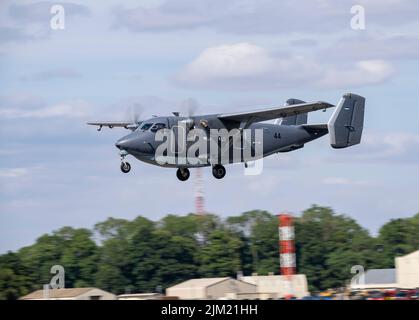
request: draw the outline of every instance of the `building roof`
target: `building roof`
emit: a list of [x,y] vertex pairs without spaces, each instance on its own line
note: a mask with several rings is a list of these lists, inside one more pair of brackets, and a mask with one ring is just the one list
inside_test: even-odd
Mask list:
[[127,294],[122,294],[117,296],[118,298],[131,297],[141,297],[158,296],[162,296],[162,294],[160,293],[131,293]]
[[395,269],[370,269],[365,272],[365,284],[391,284],[396,283],[396,273]]
[[415,250],[417,251],[414,251],[408,254],[398,257],[396,258],[405,258],[407,257],[412,258],[417,255],[419,256],[419,250]]
[[285,275],[277,275],[272,274],[268,275],[259,275],[243,276],[242,275],[241,280],[247,282],[255,283],[259,281],[267,281],[284,280],[295,279],[300,278],[306,276],[303,274],[295,274],[290,277]]
[[[48,292],[48,297],[51,298],[69,298],[76,297],[87,292],[97,288],[93,288],[90,287],[86,288],[71,288],[53,289],[49,289]],[[21,299],[43,299],[44,297],[44,291],[42,290],[38,290],[31,293],[20,298]]]
[[183,288],[189,288],[194,287],[192,288],[203,287],[207,287],[215,284],[233,278],[227,277],[219,277],[217,278],[210,278],[192,279],[185,281],[171,287],[169,288],[178,288],[176,289]]

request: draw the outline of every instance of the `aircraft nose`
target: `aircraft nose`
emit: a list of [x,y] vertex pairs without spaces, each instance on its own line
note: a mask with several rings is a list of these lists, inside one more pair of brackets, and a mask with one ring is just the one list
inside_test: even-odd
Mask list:
[[123,147],[122,148],[123,144],[123,140],[122,138],[118,140],[115,144],[115,145],[118,149],[122,149]]
[[131,134],[126,136],[125,136],[118,140],[115,144],[116,147],[121,150],[134,149],[135,149],[137,144],[138,144],[137,138],[138,138],[135,134]]

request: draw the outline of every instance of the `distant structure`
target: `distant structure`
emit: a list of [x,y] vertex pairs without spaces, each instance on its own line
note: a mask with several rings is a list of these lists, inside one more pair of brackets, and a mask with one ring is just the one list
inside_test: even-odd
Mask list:
[[295,234],[294,230],[293,219],[291,215],[287,213],[283,213],[278,215],[279,223],[279,247],[280,265],[280,269],[281,275],[288,276],[294,275],[296,272],[295,242]]
[[[277,275],[270,275],[260,276],[256,275],[248,276],[243,276],[240,274],[237,279],[227,277],[221,278],[211,278],[191,279],[173,286],[166,289],[166,295],[173,298],[184,299],[223,299],[246,300],[260,300],[286,298],[289,294],[288,288],[289,286],[287,276]],[[294,289],[294,296],[300,298],[309,295],[308,289],[307,280],[305,275],[294,275],[292,278],[292,286]]]
[[48,298],[45,298],[44,290],[38,290],[31,293],[20,298],[20,300],[116,300],[116,295],[97,288],[86,287],[88,288],[72,288],[50,289],[49,291]]
[[134,294],[128,293],[130,294],[122,294],[117,296],[117,300],[160,300],[164,298],[164,295],[163,295],[159,293],[132,293]]
[[289,298],[291,296],[298,298],[302,298],[309,295],[307,279],[304,274],[295,274],[291,276],[275,275],[272,273],[268,275],[258,275],[254,274],[250,276],[243,276],[240,280],[257,285],[257,294],[236,294],[236,296],[231,298],[238,299],[258,299],[262,300],[267,299]]
[[366,270],[363,279],[363,283],[358,281],[350,284],[349,287],[352,290],[382,290],[399,288],[400,289],[412,289],[419,288],[419,250],[415,251],[400,257],[395,257],[395,269],[372,269]]
[[201,168],[197,167],[196,170],[195,191],[195,213],[200,216],[201,216],[205,215],[204,202],[203,184],[202,181],[202,173]]
[[166,289],[166,295],[179,298],[180,299],[220,299],[224,298],[229,294],[251,293],[254,294],[258,291],[256,285],[228,277],[220,277],[216,278],[211,278],[191,279],[170,287]]
[[412,289],[415,288],[419,288],[419,250],[415,251],[403,256],[395,258],[396,276],[397,281],[399,288],[408,288]]
[[296,272],[295,242],[295,234],[294,230],[293,219],[291,215],[287,213],[283,213],[278,215],[279,225],[278,232],[279,230],[279,249],[280,267],[280,271],[281,275],[285,278],[284,284],[285,290],[285,298],[289,298],[295,296],[294,279],[293,279]]
[[363,280],[356,283],[351,284],[351,290],[375,290],[394,289],[398,287],[396,276],[396,271],[393,267],[393,269],[371,269],[367,270],[364,274]]

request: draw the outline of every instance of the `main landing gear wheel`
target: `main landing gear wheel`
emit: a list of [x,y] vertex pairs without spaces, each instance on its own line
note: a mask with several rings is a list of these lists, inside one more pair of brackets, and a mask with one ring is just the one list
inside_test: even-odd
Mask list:
[[220,165],[214,165],[212,169],[212,172],[213,176],[217,179],[221,179],[225,176],[226,172],[226,170],[224,166]]
[[122,172],[124,173],[128,173],[131,169],[131,167],[129,163],[127,162],[122,162],[120,167]]
[[177,177],[180,181],[187,181],[190,176],[190,171],[186,168],[179,168],[176,173]]

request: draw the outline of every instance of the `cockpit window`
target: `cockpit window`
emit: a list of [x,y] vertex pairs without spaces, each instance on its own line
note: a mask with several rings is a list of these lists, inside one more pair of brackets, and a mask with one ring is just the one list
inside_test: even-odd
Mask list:
[[158,130],[166,128],[166,125],[163,123],[156,123],[156,125],[155,123],[151,129],[152,132],[157,132]]
[[151,126],[152,128],[153,123],[146,123],[142,125],[139,129],[141,131],[147,131]]

